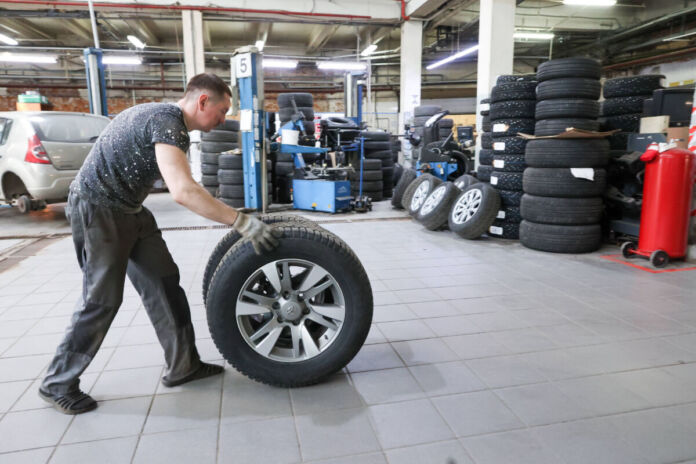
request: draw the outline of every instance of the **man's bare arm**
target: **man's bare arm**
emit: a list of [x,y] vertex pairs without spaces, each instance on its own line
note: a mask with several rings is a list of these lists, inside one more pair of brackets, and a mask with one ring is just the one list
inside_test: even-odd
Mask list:
[[228,206],[212,197],[208,192],[193,179],[187,158],[183,151],[172,145],[157,143],[155,149],[157,163],[163,178],[174,200],[178,203],[197,214],[214,221],[224,224],[233,225],[239,213],[233,208]]

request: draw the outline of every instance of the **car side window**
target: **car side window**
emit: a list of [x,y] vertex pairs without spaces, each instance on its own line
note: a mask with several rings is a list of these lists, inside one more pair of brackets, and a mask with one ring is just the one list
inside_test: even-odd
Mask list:
[[5,118],[0,118],[0,145],[4,145],[8,138],[11,128],[12,124],[12,120]]

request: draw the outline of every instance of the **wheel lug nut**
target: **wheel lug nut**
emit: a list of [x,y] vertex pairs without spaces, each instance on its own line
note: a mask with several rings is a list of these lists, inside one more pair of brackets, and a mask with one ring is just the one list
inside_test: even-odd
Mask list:
[[303,314],[309,314],[310,310],[309,312],[309,309],[305,308],[304,310],[303,308]]
[[281,323],[283,322],[283,318],[279,316],[277,319],[277,322]]
[[280,308],[280,304],[277,302],[276,302],[272,304],[272,308],[274,309],[278,309]]

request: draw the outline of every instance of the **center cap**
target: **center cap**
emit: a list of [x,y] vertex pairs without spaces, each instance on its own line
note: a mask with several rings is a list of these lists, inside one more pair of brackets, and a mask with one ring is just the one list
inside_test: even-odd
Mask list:
[[281,307],[280,311],[284,319],[294,321],[302,316],[302,309],[299,303],[292,301],[288,301]]

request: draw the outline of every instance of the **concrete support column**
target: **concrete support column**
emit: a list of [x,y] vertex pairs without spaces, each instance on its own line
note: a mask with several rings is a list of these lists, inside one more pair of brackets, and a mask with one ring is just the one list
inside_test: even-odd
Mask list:
[[202,14],[200,11],[195,11],[188,10],[182,11],[183,33],[184,60],[186,79],[187,83],[194,75],[205,72],[204,46],[204,40]]
[[498,75],[505,74],[512,74],[513,68],[515,16],[516,0],[481,0],[480,5],[479,36],[478,64],[477,69],[477,93],[476,110],[477,131],[481,126],[481,119],[479,105],[480,100],[488,97]]
[[[421,95],[422,44],[423,21],[410,20],[402,23],[401,30],[401,42],[400,89],[399,133],[403,132],[404,124],[412,120],[414,108],[420,105]],[[410,144],[402,139],[402,155],[410,160]]]

